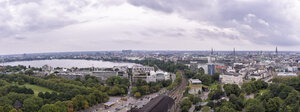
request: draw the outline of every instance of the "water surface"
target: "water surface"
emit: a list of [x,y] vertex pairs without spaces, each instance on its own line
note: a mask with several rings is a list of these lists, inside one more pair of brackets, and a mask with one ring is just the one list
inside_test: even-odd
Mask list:
[[92,67],[109,68],[115,66],[126,66],[131,67],[134,65],[138,65],[134,63],[116,62],[103,61],[89,60],[84,60],[66,59],[54,59],[52,60],[43,60],[25,61],[19,61],[13,62],[3,63],[3,65],[9,65],[13,66],[20,65],[35,67],[41,67],[46,64],[53,67],[57,67],[70,68],[74,67],[83,68]]

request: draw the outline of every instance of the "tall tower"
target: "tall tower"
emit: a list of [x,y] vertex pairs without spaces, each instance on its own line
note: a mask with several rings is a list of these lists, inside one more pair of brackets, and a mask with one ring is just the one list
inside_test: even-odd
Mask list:
[[233,48],[233,55],[235,56],[236,55],[235,48]]
[[213,48],[211,48],[211,55],[213,55]]
[[278,49],[276,45],[276,48],[275,53],[278,54]]

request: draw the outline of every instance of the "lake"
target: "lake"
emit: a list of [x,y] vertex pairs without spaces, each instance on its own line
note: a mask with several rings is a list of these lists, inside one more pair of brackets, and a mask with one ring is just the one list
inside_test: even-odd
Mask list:
[[106,68],[110,68],[114,66],[126,66],[131,67],[134,65],[139,65],[134,63],[116,62],[103,61],[89,60],[84,60],[66,59],[54,59],[52,60],[42,60],[24,61],[19,61],[13,62],[3,63],[3,65],[9,65],[14,66],[21,65],[35,67],[41,67],[46,64],[52,67],[57,67],[70,68],[75,67],[82,68],[93,67]]

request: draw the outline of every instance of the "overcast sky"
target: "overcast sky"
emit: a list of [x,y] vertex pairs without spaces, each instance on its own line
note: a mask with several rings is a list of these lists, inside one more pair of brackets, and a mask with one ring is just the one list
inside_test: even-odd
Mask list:
[[235,48],[238,50],[275,50],[276,45],[281,50],[300,51],[300,0],[0,0],[0,54],[14,54],[44,52],[83,51],[100,51],[130,49],[135,50],[208,50],[212,48],[216,50],[231,50]]

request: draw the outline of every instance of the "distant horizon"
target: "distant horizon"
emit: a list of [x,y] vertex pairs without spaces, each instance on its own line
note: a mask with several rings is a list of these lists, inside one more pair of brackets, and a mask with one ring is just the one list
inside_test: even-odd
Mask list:
[[[91,53],[94,52],[122,52],[122,50],[102,50],[100,51],[72,51],[56,52],[41,52],[25,53],[8,54],[0,54],[0,56],[19,55],[29,54],[51,54],[68,53],[76,53],[91,52]],[[166,52],[164,51],[169,52],[209,52],[210,54],[211,50],[132,50],[130,51],[137,52]],[[241,50],[235,49],[235,52],[274,52],[275,54],[275,50]],[[213,50],[213,52],[233,52],[233,50]],[[282,50],[278,50],[278,52],[286,52],[284,53],[291,52],[297,53],[299,52],[300,54],[300,51],[294,51]],[[123,49],[126,50],[131,50],[129,49]]]

